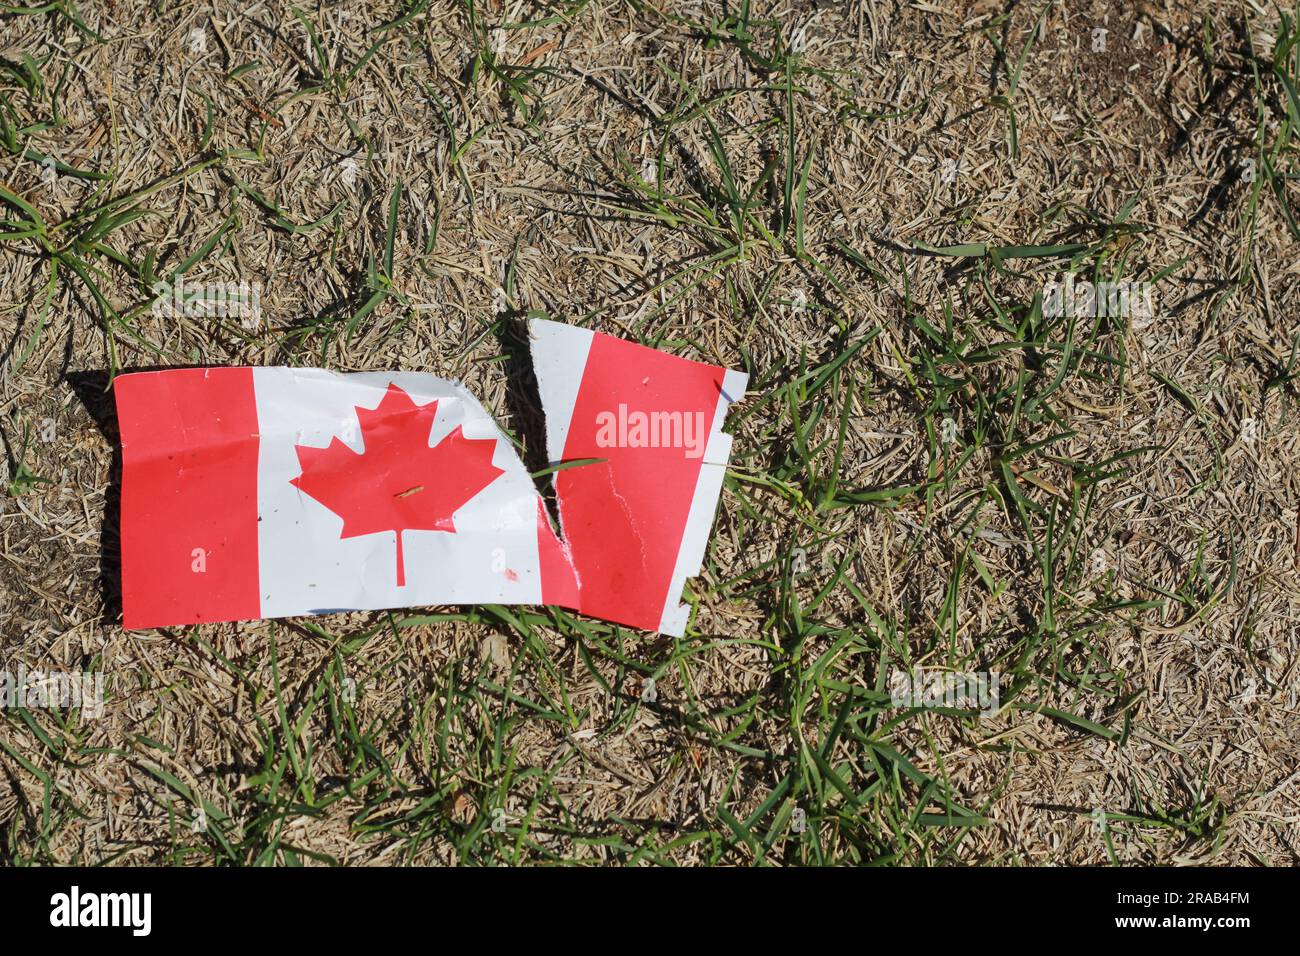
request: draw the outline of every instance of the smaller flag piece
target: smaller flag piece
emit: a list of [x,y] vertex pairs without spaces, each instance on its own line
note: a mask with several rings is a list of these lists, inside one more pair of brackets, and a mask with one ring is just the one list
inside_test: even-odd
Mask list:
[[732,442],[721,430],[728,406],[743,396],[747,376],[564,324],[537,320],[529,324],[533,356],[543,407],[559,522],[555,529],[537,487],[509,441],[474,397],[461,384],[416,372],[335,373],[327,370],[247,367],[181,369],[123,374],[114,383],[122,445],[122,593],[124,626],[141,628],[391,607],[482,603],[558,605],[621,624],[681,636],[690,610],[680,602],[685,580],[700,570]]

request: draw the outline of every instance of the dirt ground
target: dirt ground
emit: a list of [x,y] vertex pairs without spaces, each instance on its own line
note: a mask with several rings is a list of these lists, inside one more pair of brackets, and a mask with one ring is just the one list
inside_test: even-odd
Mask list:
[[[0,717],[0,860],[15,863],[607,863],[1206,864],[1293,865],[1300,861],[1300,517],[1297,500],[1300,261],[1296,14],[1262,4],[1206,2],[492,2],[187,3],[161,14],[143,3],[57,1],[29,13],[0,12],[0,414],[7,472],[0,516],[0,667],[104,675],[103,712],[8,706]],[[117,589],[117,437],[109,381],[118,370],[201,364],[421,370],[460,380],[543,462],[523,321],[539,314],[751,373],[750,397],[730,415],[735,449],[686,638],[657,637],[546,608],[429,608],[163,630],[123,631]],[[262,321],[156,315],[151,289],[179,271],[189,283],[257,283]],[[998,674],[1000,700],[985,711],[900,705],[889,693],[900,668]],[[1066,275],[1148,293],[1152,314],[1045,316],[1044,295]]]

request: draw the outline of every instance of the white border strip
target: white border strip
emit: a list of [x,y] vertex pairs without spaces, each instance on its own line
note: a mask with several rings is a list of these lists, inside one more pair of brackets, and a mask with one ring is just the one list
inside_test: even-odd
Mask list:
[[700,573],[707,548],[709,534],[715,516],[732,447],[732,437],[721,430],[730,405],[744,398],[748,382],[748,374],[726,369],[709,437],[670,583],[658,632],[675,637],[683,636],[689,618],[690,606],[680,602],[686,580]]

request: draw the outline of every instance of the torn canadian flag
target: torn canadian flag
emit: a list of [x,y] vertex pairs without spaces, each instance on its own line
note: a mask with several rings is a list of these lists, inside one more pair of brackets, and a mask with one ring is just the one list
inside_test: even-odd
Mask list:
[[408,606],[488,603],[558,605],[614,622],[681,636],[690,610],[680,602],[685,579],[699,572],[732,444],[721,428],[729,405],[743,396],[747,376],[562,323],[534,320],[529,327],[560,523],[556,530],[535,483],[509,441],[474,397],[458,383],[417,372],[338,373],[296,368],[193,368],[125,374],[114,381],[122,448],[121,525],[123,618],[128,629]]

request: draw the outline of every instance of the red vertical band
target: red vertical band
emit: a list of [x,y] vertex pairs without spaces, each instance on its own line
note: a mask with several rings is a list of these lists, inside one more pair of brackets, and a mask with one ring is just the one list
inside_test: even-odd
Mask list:
[[[562,529],[579,585],[580,612],[653,631],[659,628],[702,464],[702,456],[720,399],[724,370],[598,333],[593,339],[570,420],[563,459],[600,458],[605,462],[558,471],[556,485]],[[652,426],[641,428],[651,416],[690,418],[693,448],[656,440],[664,436]],[[654,448],[645,444],[655,434]]]
[[537,502],[538,520],[539,567],[542,586],[541,603],[576,609],[579,607],[579,592],[575,571],[565,550],[552,528],[542,500],[539,495]]
[[122,595],[124,626],[135,629],[260,617],[257,495],[259,436],[252,368],[210,368],[138,373],[117,377],[114,386],[122,449],[121,528]]

